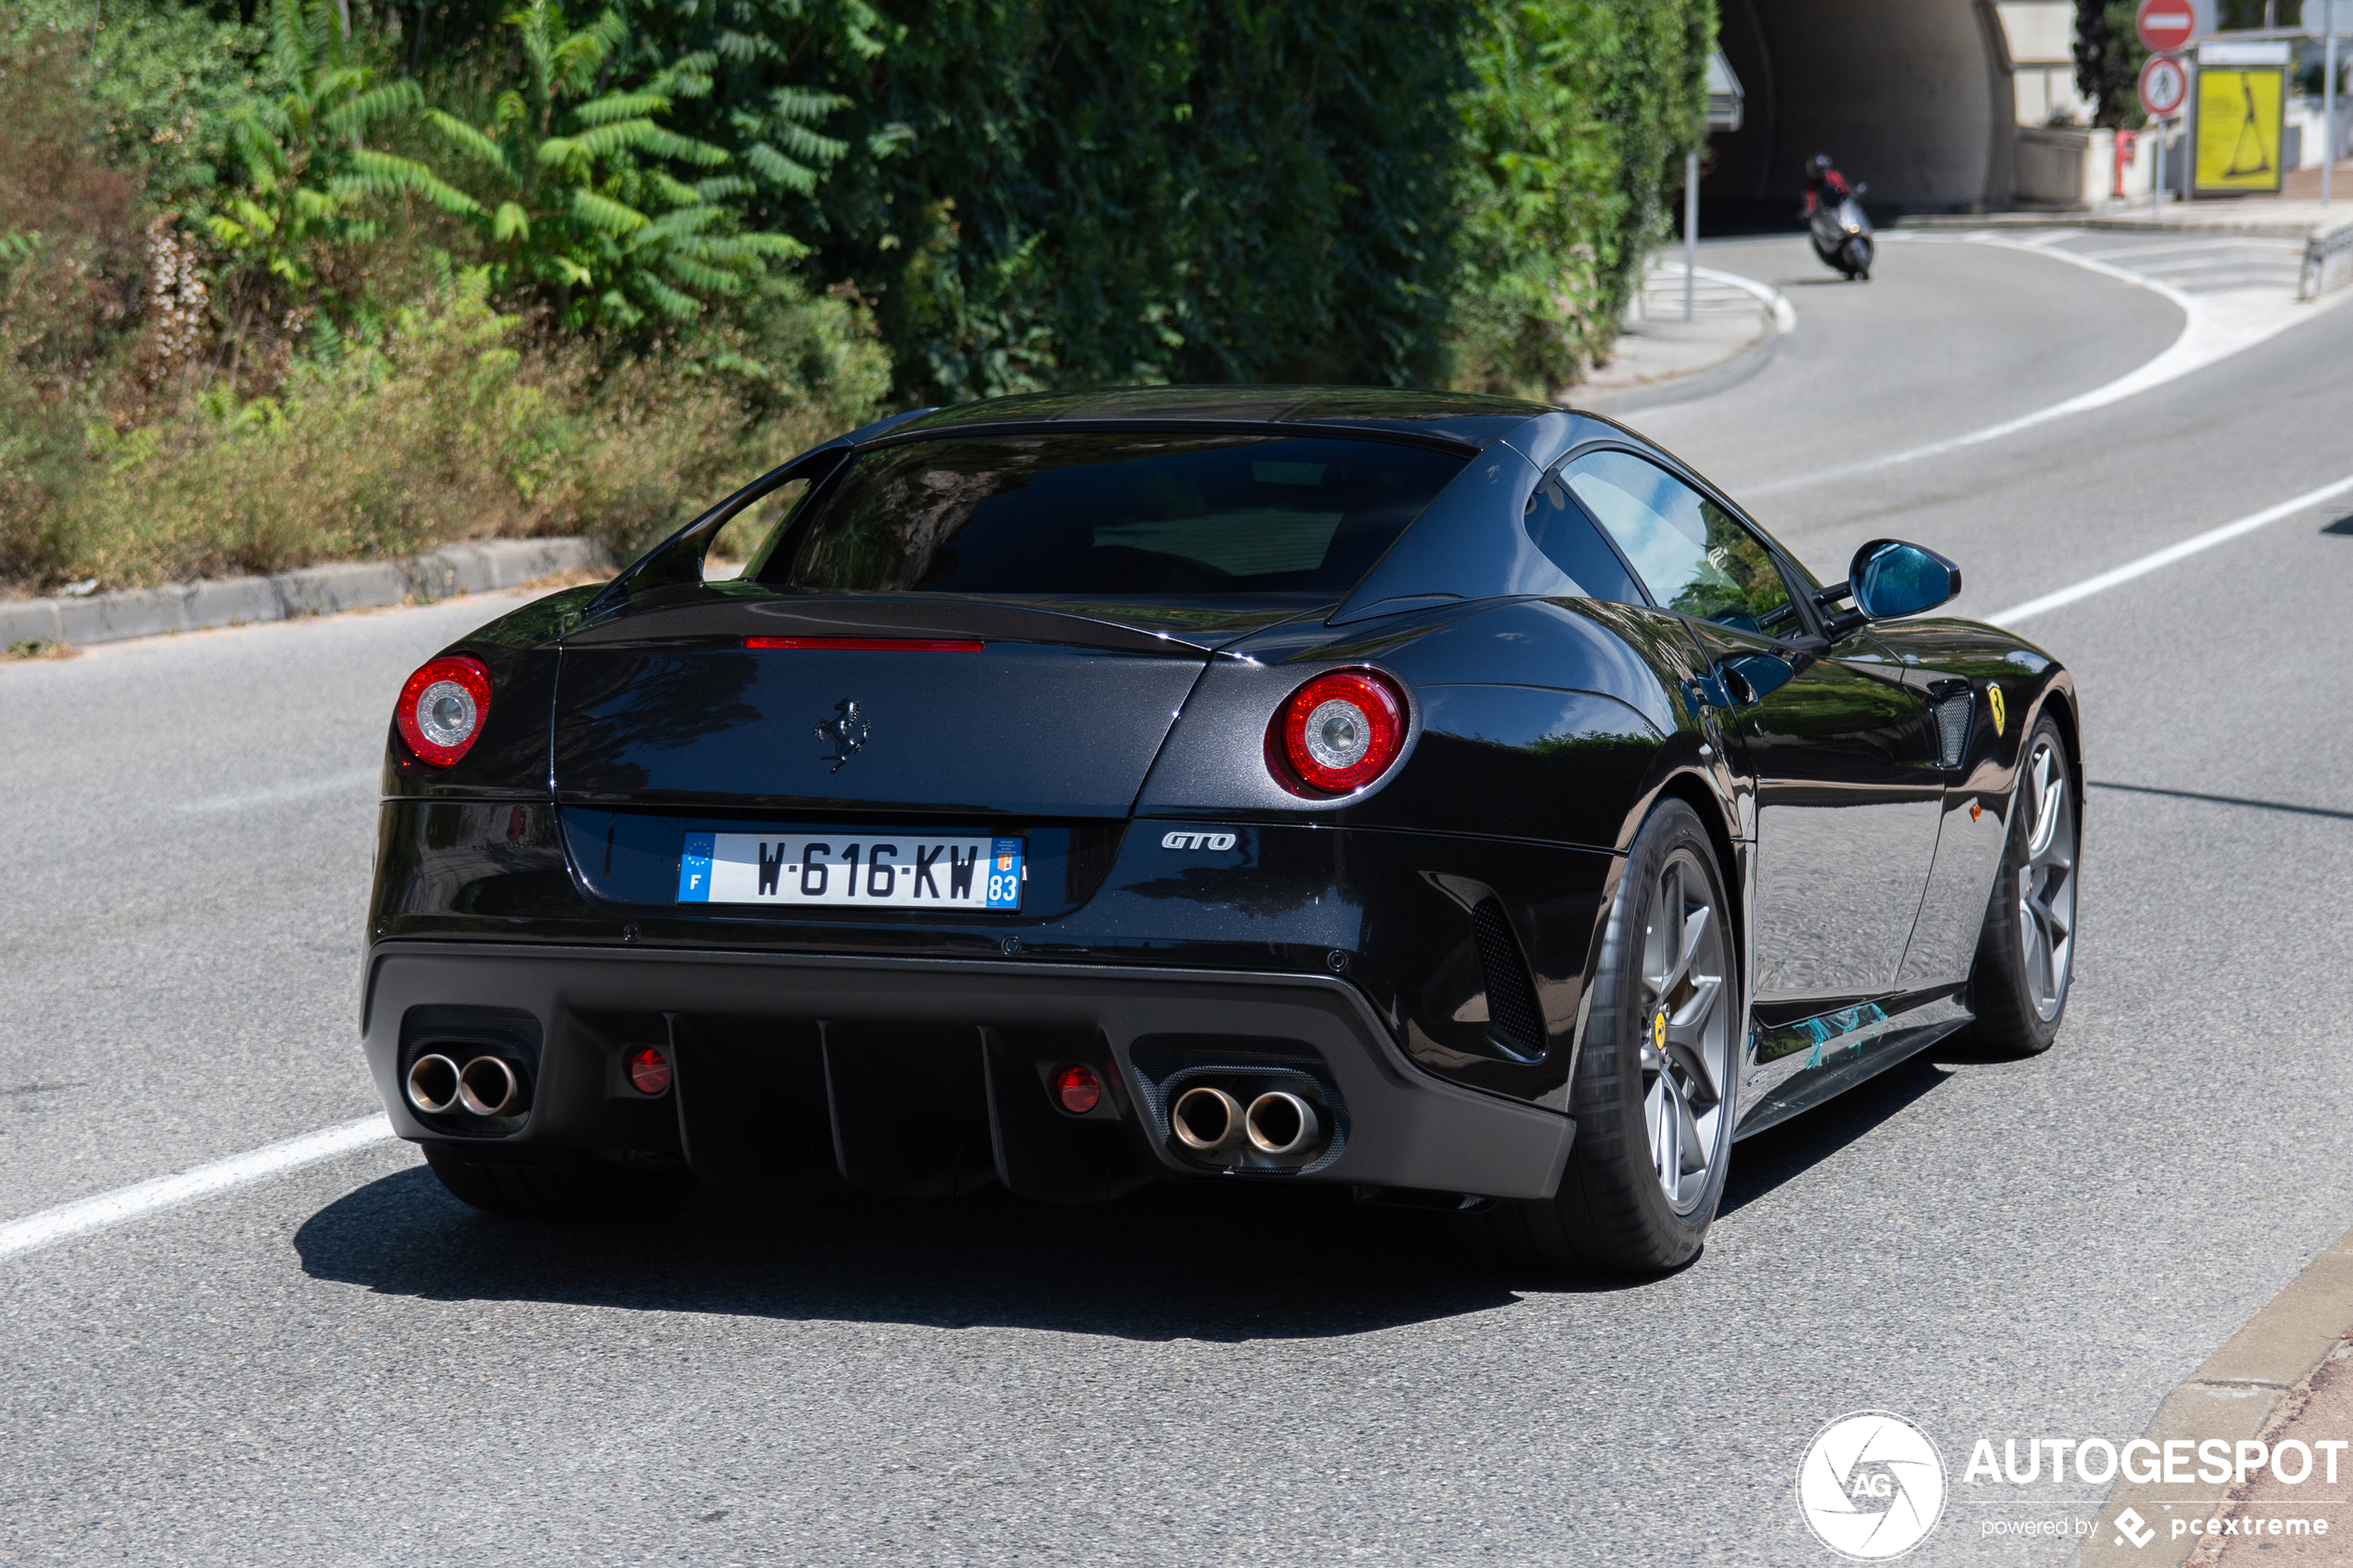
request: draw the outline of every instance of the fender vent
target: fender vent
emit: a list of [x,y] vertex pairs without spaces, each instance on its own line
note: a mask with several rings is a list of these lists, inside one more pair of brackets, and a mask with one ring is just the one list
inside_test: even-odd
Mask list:
[[1546,1038],[1533,985],[1508,920],[1498,899],[1491,897],[1478,902],[1471,910],[1471,923],[1485,981],[1490,1025],[1504,1043],[1532,1060],[1544,1054]]
[[1973,693],[1965,691],[1935,703],[1934,711],[1939,739],[1941,766],[1949,770],[1960,767],[1965,757],[1973,709]]

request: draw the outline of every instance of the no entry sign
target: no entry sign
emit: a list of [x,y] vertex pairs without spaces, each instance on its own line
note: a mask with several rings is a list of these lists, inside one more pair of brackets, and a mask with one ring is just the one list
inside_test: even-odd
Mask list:
[[2166,119],[2180,111],[2186,97],[2187,73],[2182,63],[2171,56],[2154,55],[2145,62],[2138,82],[2140,100],[2145,114],[2152,119]]
[[2196,14],[2189,0],[2142,0],[2135,16],[2139,38],[2145,47],[2156,53],[2168,53],[2185,48],[2190,42],[2196,28]]

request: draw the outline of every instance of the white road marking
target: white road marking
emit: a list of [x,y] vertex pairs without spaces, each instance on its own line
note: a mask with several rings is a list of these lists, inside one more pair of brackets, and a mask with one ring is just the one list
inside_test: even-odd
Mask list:
[[2022,603],[1984,619],[2007,629],[2024,620],[2075,602],[2353,491],[2353,477],[2347,477],[2248,516],[2216,527],[2068,587]]
[[381,767],[234,794],[176,803],[175,809],[184,812],[219,812],[287,802],[313,797],[356,790],[377,784],[381,776]]
[[2070,250],[1983,234],[1956,236],[1883,234],[1881,239],[1913,244],[1979,244],[2045,257],[2106,275],[2160,295],[2183,311],[2184,324],[2172,344],[2139,367],[2103,385],[2025,415],[1944,440],[1849,465],[1798,473],[1744,490],[1745,496],[1772,495],[1884,469],[1995,440],[2070,415],[2102,408],[2187,375],[2264,341],[2352,295],[2348,290],[2315,306],[2266,296],[2228,298],[2187,294],[2160,280]]
[[24,1252],[72,1236],[104,1228],[388,1139],[395,1135],[386,1117],[380,1114],[312,1133],[173,1175],[157,1178],[0,1224],[0,1258]]
[[1771,312],[1778,332],[1785,334],[1794,331],[1796,320],[1793,306],[1781,292],[1759,281],[1740,275],[1705,268],[1696,268],[1692,271],[1694,279],[1725,284],[1753,295]]

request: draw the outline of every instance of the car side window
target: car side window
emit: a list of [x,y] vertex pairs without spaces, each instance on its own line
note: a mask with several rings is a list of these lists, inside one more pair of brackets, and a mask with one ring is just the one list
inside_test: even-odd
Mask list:
[[1600,451],[1576,458],[1560,470],[1568,489],[1617,545],[1657,605],[1680,613],[1770,636],[1792,637],[1805,631],[1781,576],[1764,543],[1730,514],[1656,465],[1623,451]]
[[1571,500],[1559,476],[1548,476],[1529,497],[1523,521],[1530,540],[1542,554],[1565,573],[1579,591],[1592,598],[1617,603],[1642,604],[1642,594],[1621,561],[1591,521]]

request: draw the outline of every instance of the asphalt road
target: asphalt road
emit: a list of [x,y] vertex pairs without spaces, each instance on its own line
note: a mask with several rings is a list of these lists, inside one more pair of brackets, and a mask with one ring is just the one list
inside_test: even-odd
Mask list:
[[[0,1561],[219,1564],[389,1562],[1824,1563],[1790,1499],[1799,1449],[1822,1421],[1864,1406],[1902,1411],[1941,1440],[1957,1483],[1944,1527],[1914,1562],[2057,1562],[2065,1544],[1983,1536],[1989,1518],[2091,1516],[2034,1489],[1957,1485],[1973,1438],[2136,1434],[2162,1397],[2353,1219],[2341,868],[2353,841],[2352,743],[2338,714],[2353,657],[2353,526],[2343,505],[2297,516],[2029,623],[2078,672],[2089,717],[2085,919],[2070,1022],[2045,1058],[1921,1060],[1738,1148],[1724,1212],[1701,1260],[1662,1282],[1575,1286],[1469,1270],[1431,1223],[1323,1195],[1159,1188],[1101,1210],[1043,1210],[992,1193],[926,1206],[835,1190],[779,1198],[708,1194],[671,1223],[615,1232],[535,1228],[477,1216],[445,1198],[405,1145],[374,1148],[0,1261]],[[352,1017],[375,759],[397,681],[422,657],[509,600],[482,600],[103,648],[73,662],[0,664],[0,1221],[368,1113]],[[2181,319],[2161,298],[2047,258],[1978,246],[1889,246],[1871,284],[1793,289],[1800,328],[1761,374],[1712,398],[1633,417],[1733,489],[1773,487],[1757,509],[1827,578],[1866,537],[1915,537],[1964,563],[1969,609],[1994,611],[2353,471],[2341,406],[2353,307],[2141,396],[1982,445],[1838,480],[1807,477],[2029,412],[2117,377],[2166,345]],[[1710,245],[1705,264],[1774,281],[1806,278],[1802,244]]]

